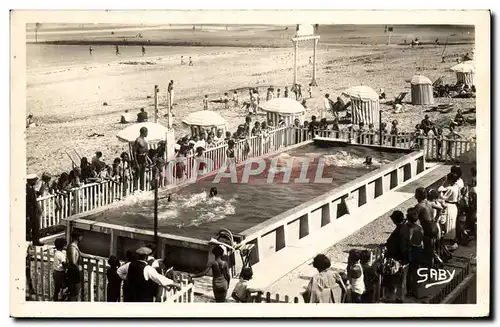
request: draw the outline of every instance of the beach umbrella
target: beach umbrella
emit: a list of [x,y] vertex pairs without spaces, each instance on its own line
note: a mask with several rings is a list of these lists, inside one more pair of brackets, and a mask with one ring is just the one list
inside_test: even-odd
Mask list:
[[123,142],[132,143],[139,137],[141,128],[146,127],[148,131],[148,136],[144,139],[149,143],[156,143],[160,141],[165,140],[168,129],[164,126],[158,123],[148,122],[143,123],[136,123],[125,128],[117,133],[116,136],[119,140]]
[[213,126],[217,127],[222,126],[227,126],[227,121],[218,113],[213,111],[207,110],[200,111],[194,112],[186,116],[182,121],[185,124],[191,126],[196,126],[209,127]]
[[414,75],[410,82],[411,86],[411,96],[413,105],[428,105],[434,103],[433,92],[433,88],[431,80],[424,76],[420,75]]
[[191,134],[194,135],[206,130],[212,131],[215,133],[217,129],[222,129],[223,134],[227,129],[227,121],[218,113],[213,111],[207,110],[204,110],[191,113],[182,120],[183,124],[190,126]]
[[302,122],[305,111],[304,106],[299,102],[292,98],[274,98],[268,101],[267,101],[260,104],[260,109],[267,112],[268,121],[271,121],[276,127],[281,119],[283,119],[286,125],[292,125],[295,119],[297,118]]
[[465,61],[450,68],[450,70],[455,71],[453,72],[468,73],[474,73],[475,71],[475,62],[473,61]]
[[352,124],[358,124],[362,122],[367,125],[370,124],[377,125],[380,121],[380,109],[379,96],[376,91],[367,86],[361,85],[352,87],[342,92],[342,95],[349,97],[351,102],[352,116]]
[[274,98],[270,100],[262,103],[261,102],[260,107],[263,111],[277,113],[283,115],[297,114],[304,113],[305,109],[300,102],[297,101],[292,98]]

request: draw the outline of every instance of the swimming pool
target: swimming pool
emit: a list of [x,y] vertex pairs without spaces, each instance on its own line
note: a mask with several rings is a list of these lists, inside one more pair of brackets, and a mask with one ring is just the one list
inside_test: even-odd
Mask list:
[[[374,148],[348,145],[344,146],[338,145],[321,148],[311,143],[265,159],[266,166],[262,172],[249,178],[248,183],[243,183],[241,177],[245,167],[241,166],[236,169],[238,183],[232,183],[229,177],[220,179],[220,183],[215,183],[215,175],[184,187],[173,194],[170,203],[165,197],[158,202],[159,232],[205,240],[208,240],[224,227],[237,234],[312,199],[330,191],[401,157],[406,153],[399,152],[387,152]],[[148,230],[153,230],[154,201],[150,192],[131,196],[121,203],[111,206],[108,210],[86,217],[87,220]],[[328,178],[330,182],[321,182],[315,177],[322,162],[325,164],[320,177]],[[217,187],[218,193],[213,199],[206,196],[212,186]],[[373,158],[372,165],[363,164],[367,155]],[[274,173],[274,180],[268,184],[269,173]],[[300,182],[301,175],[309,179],[308,183]],[[272,159],[278,162],[278,168],[272,167]],[[287,173],[289,176],[289,183],[284,182]],[[289,160],[294,160],[291,166]]]

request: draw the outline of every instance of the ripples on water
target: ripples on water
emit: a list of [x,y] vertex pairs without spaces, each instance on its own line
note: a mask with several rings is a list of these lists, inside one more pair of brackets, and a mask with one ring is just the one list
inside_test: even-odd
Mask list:
[[[340,186],[402,156],[400,153],[386,153],[367,148],[357,147],[319,149],[309,145],[278,155],[278,164],[275,172],[283,172],[289,169],[296,170],[305,158],[316,161],[320,158],[325,161],[325,177],[332,177],[332,182],[327,184],[267,183],[263,182],[243,184],[233,184],[223,180],[215,186],[210,180],[200,181],[182,188],[177,193],[173,194],[170,203],[164,198],[158,202],[159,231],[209,240],[220,228],[228,228],[236,233],[240,232],[294,207]],[[93,217],[99,221],[152,230],[154,205],[152,192],[131,195],[99,217]],[[218,188],[218,197],[208,198],[208,192],[213,185]],[[373,164],[369,166],[364,164],[366,156],[371,156]],[[291,159],[295,159],[292,168],[287,161]],[[268,175],[256,178],[263,181]]]

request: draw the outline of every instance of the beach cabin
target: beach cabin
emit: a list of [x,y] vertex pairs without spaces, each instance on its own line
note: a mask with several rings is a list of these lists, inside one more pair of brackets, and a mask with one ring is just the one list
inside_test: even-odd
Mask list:
[[343,92],[342,95],[350,98],[351,103],[352,117],[352,124],[358,124],[362,122],[366,125],[373,124],[374,126],[378,126],[379,122],[380,109],[379,96],[376,91],[371,88],[367,86],[362,85],[360,86],[355,86],[348,89]]
[[219,113],[212,111],[208,110],[204,110],[191,113],[182,120],[182,123],[190,127],[190,131],[191,135],[199,135],[202,131],[206,133],[212,132],[216,135],[217,130],[221,130],[223,136],[227,129],[227,122]]
[[434,104],[433,88],[431,80],[424,76],[420,75],[414,75],[410,82],[411,86],[411,100],[413,105],[429,105]]
[[451,71],[455,72],[457,80],[457,84],[462,83],[466,85],[470,86],[474,85],[475,63],[474,61],[466,61],[461,63],[450,68]]
[[301,103],[291,98],[274,98],[270,100],[260,104],[260,109],[266,112],[267,116],[267,121],[272,122],[273,126],[278,126],[280,119],[283,119],[286,125],[293,125],[295,119],[299,119],[302,124],[304,120],[305,110]]

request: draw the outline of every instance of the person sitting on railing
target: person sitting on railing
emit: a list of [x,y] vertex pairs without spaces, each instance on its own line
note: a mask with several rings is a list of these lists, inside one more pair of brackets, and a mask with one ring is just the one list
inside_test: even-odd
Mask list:
[[254,136],[260,135],[262,131],[261,130],[260,122],[256,121],[254,124],[254,126],[251,131],[251,135]]
[[328,129],[328,124],[326,118],[322,118],[319,123],[318,128],[319,130],[324,131]]
[[119,183],[121,182],[123,175],[123,173],[121,165],[121,159],[118,157],[114,159],[112,166],[111,179],[116,182]]
[[306,303],[341,303],[343,296],[347,290],[345,285],[341,276],[331,268],[330,260],[323,254],[318,254],[313,260],[313,267],[317,269],[318,273],[312,277],[306,289],[302,294],[303,298]]
[[309,124],[309,131],[312,137],[316,136],[318,128],[319,128],[319,123],[317,120],[316,116],[313,115],[311,118],[311,122]]
[[68,176],[69,182],[72,188],[78,188],[82,186],[83,184],[80,180],[80,169],[77,167],[76,167],[72,170],[71,170]]
[[96,156],[92,157],[91,164],[91,168],[95,170],[96,170],[99,163],[100,162],[103,155],[101,151],[97,151],[96,153],[95,151],[95,155]]
[[87,183],[87,180],[92,177],[92,168],[90,164],[89,166],[88,160],[86,157],[82,157],[81,160],[80,164],[81,176],[81,180],[85,183]]
[[141,247],[136,251],[137,255],[137,260],[133,261],[118,268],[117,272],[122,280],[126,280],[128,290],[130,297],[127,302],[153,302],[157,294],[157,285],[165,287],[174,287],[180,291],[181,286],[177,283],[158,273],[156,269],[147,264],[147,257],[153,252],[149,247]]
[[460,139],[461,137],[461,135],[456,132],[455,129],[455,123],[452,122],[448,127],[450,132],[449,133],[446,137],[447,141],[446,142],[447,144],[446,155],[449,157],[450,161],[453,161],[452,150],[454,145],[454,141],[452,140]]
[[234,148],[235,144],[234,140],[230,139],[229,141],[228,139],[227,145],[226,156],[228,161],[228,165],[233,164],[235,164],[235,159],[236,161],[235,154],[235,150]]
[[109,267],[106,272],[107,279],[106,294],[106,302],[120,302],[120,291],[122,283],[122,280],[118,274],[117,270],[120,265],[120,263],[116,256],[113,255],[109,257],[108,262]]
[[36,192],[38,197],[45,196],[51,194],[53,194],[53,184],[51,184],[51,179],[52,177],[50,173],[44,172],[42,175],[41,179],[37,185],[35,186]]
[[426,114],[421,122],[420,127],[423,131],[423,133],[426,137],[428,135],[429,131],[433,130],[435,126],[433,122],[432,122],[427,114]]

